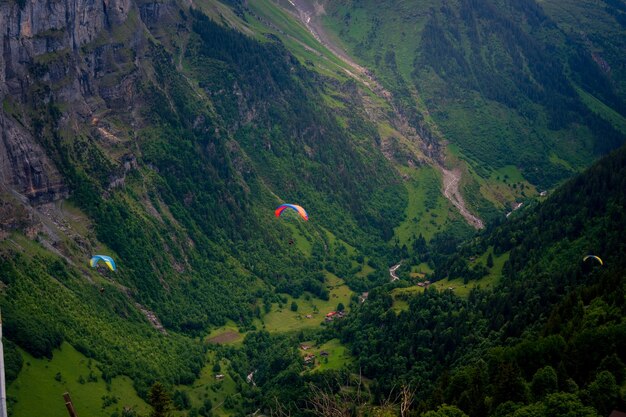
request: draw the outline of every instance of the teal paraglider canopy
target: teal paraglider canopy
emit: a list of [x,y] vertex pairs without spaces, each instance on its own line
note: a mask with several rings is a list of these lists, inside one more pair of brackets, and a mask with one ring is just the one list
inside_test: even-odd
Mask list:
[[91,258],[90,263],[91,268],[98,266],[96,265],[101,261],[107,265],[111,271],[115,271],[116,269],[116,265],[114,261],[111,257],[104,255],[95,255]]

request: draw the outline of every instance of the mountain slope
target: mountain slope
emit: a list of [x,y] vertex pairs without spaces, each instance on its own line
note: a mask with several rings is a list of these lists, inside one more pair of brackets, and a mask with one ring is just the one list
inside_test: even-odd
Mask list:
[[[0,305],[4,312],[9,394],[23,415],[65,415],[63,404],[49,400],[75,383],[88,386],[99,378],[117,389],[127,375],[142,398],[156,380],[175,391],[181,414],[210,413],[212,398],[223,415],[271,407],[272,399],[304,401],[308,381],[321,384],[325,377],[350,379],[350,371],[333,362],[328,373],[306,373],[295,345],[312,338],[322,346],[337,345],[335,329],[314,331],[324,319],[319,309],[357,309],[357,293],[371,292],[372,297],[341,331],[368,375],[376,377],[370,401],[403,377],[434,385],[441,369],[474,354],[474,340],[457,340],[470,331],[467,325],[431,341],[427,333],[418,336],[442,348],[441,364],[411,366],[403,356],[408,345],[373,344],[384,356],[363,345],[370,336],[399,340],[416,330],[403,320],[427,304],[442,329],[456,318],[439,311],[449,306],[482,322],[477,335],[487,348],[519,336],[552,310],[509,308],[513,303],[494,301],[501,293],[474,293],[468,301],[431,293],[410,303],[410,312],[397,321],[384,286],[389,280],[388,268],[401,258],[429,256],[437,278],[467,272],[466,254],[483,255],[487,244],[510,254],[503,299],[515,302],[526,297],[560,301],[569,281],[557,272],[568,255],[608,234],[610,246],[598,246],[610,263],[624,250],[617,237],[604,231],[603,221],[620,231],[620,198],[568,226],[556,222],[547,235],[533,234],[548,252],[557,251],[546,284],[527,288],[516,276],[529,277],[548,263],[523,236],[535,220],[504,225],[458,252],[455,245],[472,231],[439,192],[459,187],[479,215],[498,216],[481,188],[497,175],[518,177],[520,170],[536,184],[551,185],[623,139],[602,117],[620,121],[620,90],[607,81],[584,85],[575,78],[596,73],[578,47],[567,44],[556,59],[549,54],[550,44],[537,39],[557,31],[531,3],[508,8],[464,3],[463,14],[444,8],[421,15],[406,10],[406,19],[420,18],[419,32],[435,84],[420,87],[422,66],[395,56],[391,46],[383,46],[375,79],[334,56],[289,14],[272,2],[200,1],[191,6],[181,1],[40,2],[19,0],[0,4],[0,26],[7,28],[0,49],[0,161]],[[468,98],[476,97],[480,127],[498,130],[507,119],[519,120],[513,139],[499,149],[516,148],[526,160],[515,169],[476,136],[453,133],[466,127],[456,119],[447,124],[442,108],[452,102],[469,115]],[[522,71],[506,66],[491,87],[487,79],[495,64],[482,55],[499,49],[518,34],[527,42],[503,58],[533,61]],[[37,382],[34,371],[67,356],[69,350],[88,379],[66,380],[77,371],[69,365]],[[311,217],[307,223],[288,212],[278,219],[271,213],[282,201],[303,204]],[[134,392],[126,397],[103,397],[99,415],[121,413],[125,401],[139,402]],[[607,315],[611,331],[620,334],[613,316],[623,305],[609,297],[594,312]],[[545,335],[572,326],[567,303],[546,328]],[[97,253],[113,255],[119,270],[87,267],[89,258]],[[559,140],[581,128],[585,151],[572,157],[569,145]],[[479,21],[480,49],[465,48],[472,21]],[[564,364],[569,375],[590,390],[593,368],[577,373]],[[503,200],[526,195],[524,178],[514,180]],[[556,231],[564,227],[577,246],[562,252]],[[30,399],[29,383],[51,389],[42,402]],[[534,110],[540,133],[526,137],[532,117],[519,109]],[[524,16],[531,28],[500,28]],[[363,61],[377,47],[365,43],[356,51]],[[573,92],[582,92],[598,114],[587,111]],[[450,42],[457,33],[460,41],[442,54],[437,42]],[[231,338],[236,348],[209,346],[209,342]],[[481,76],[465,87],[465,69]],[[502,121],[486,115],[494,107],[502,109]],[[606,288],[619,287],[608,267]],[[426,348],[409,354],[433,359]],[[445,137],[459,144],[444,151]],[[604,190],[609,202],[615,184]],[[455,392],[445,394],[461,406]],[[552,65],[535,69],[542,59]],[[565,222],[573,209],[561,213]],[[255,331],[268,328],[279,335]],[[545,149],[532,146],[545,140]]]
[[[516,165],[531,183],[547,188],[589,163],[593,157],[619,145],[625,138],[605,118],[588,109],[579,96],[578,88],[596,97],[623,116],[624,97],[619,88],[623,78],[619,71],[606,73],[599,63],[599,53],[572,33],[562,17],[575,11],[565,5],[539,4],[533,1],[476,3],[467,1],[386,3],[367,2],[325,3],[319,18],[361,61],[367,63],[408,111],[430,114],[446,138],[459,146],[462,155],[481,177],[489,177],[490,172],[507,165]],[[595,48],[613,49],[616,42],[597,26],[593,28],[597,34]],[[598,4],[585,3],[586,10],[608,13],[617,6]],[[420,97],[421,104],[413,99],[416,94]]]
[[[97,5],[58,5],[47,11],[35,2],[2,4],[1,19],[12,32],[3,46],[2,99],[3,153],[2,200],[2,303],[7,337],[36,357],[47,356],[65,339],[82,353],[101,362],[107,378],[120,374],[130,375],[142,396],[156,378],[171,384],[192,382],[204,363],[204,348],[195,338],[231,320],[244,329],[252,329],[261,317],[261,305],[278,300],[276,293],[329,297],[324,271],[329,268],[348,280],[351,269],[361,269],[355,255],[364,250],[380,272],[353,281],[356,288],[367,288],[386,278],[386,244],[406,199],[400,179],[374,143],[376,133],[367,121],[354,117],[350,130],[339,123],[320,95],[328,86],[325,80],[308,71],[277,41],[260,42],[216,23],[178,3],[125,2]],[[302,203],[312,218],[305,224],[287,214],[276,220],[272,210],[282,201]],[[95,253],[110,253],[119,265],[117,273],[88,268],[87,261]],[[289,245],[293,238],[307,242],[311,250]]]
[[[624,259],[626,248],[620,232],[624,227],[626,147],[622,147],[558,189],[544,202],[521,210],[504,222],[490,227],[480,235],[460,245],[436,239],[429,244],[423,241],[421,250],[430,251],[435,272],[429,276],[398,280],[371,290],[366,298],[352,304],[350,313],[319,334],[273,335],[263,331],[249,334],[238,348],[223,351],[241,380],[254,368],[254,386],[243,384],[240,394],[248,412],[256,410],[293,415],[329,415],[332,410],[343,415],[405,415],[409,413],[422,416],[554,416],[558,415],[601,416],[625,406],[624,387],[626,380],[626,330],[624,322],[626,281]],[[490,288],[475,288],[462,295],[459,287],[438,290],[436,283],[421,291],[408,291],[410,283],[458,272],[470,282],[475,279],[466,266],[478,259],[485,270],[492,268],[482,255],[488,252],[500,260],[502,250],[507,260]],[[324,350],[338,343],[338,338],[348,347],[350,355]],[[605,265],[583,258],[589,253],[601,255]]]
[[[545,202],[524,211],[513,219],[486,231],[485,235],[467,243],[438,264],[437,269],[457,265],[493,246],[496,254],[510,250],[501,282],[492,289],[471,291],[467,300],[453,295],[453,291],[427,290],[424,294],[406,298],[408,309],[396,315],[391,308],[394,301],[386,290],[371,293],[367,303],[341,326],[343,340],[351,345],[365,376],[375,378],[383,396],[399,381],[417,388],[422,410],[433,409],[442,403],[453,404],[469,415],[526,415],[533,410],[540,415],[552,415],[556,403],[561,402],[562,411],[588,407],[585,415],[605,415],[613,409],[623,407],[624,399],[619,387],[623,386],[625,371],[624,293],[626,282],[624,258],[626,247],[620,232],[624,227],[626,148],[622,147],[558,190]],[[582,259],[588,253],[601,255],[605,266]],[[541,385],[546,373],[554,380],[547,386]]]

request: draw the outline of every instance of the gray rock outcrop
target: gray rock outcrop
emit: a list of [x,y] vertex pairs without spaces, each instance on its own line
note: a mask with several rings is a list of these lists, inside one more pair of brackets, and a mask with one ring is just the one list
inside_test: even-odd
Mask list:
[[[94,81],[108,73],[106,58],[113,48],[108,35],[112,29],[126,21],[132,6],[130,0],[45,0],[9,0],[0,3],[0,146],[0,189],[17,193],[28,198],[29,203],[35,205],[67,197],[68,189],[58,169],[47,153],[46,144],[35,134],[34,119],[37,115],[33,109],[45,109],[50,102],[66,104],[60,115],[59,128],[75,123],[75,115],[85,120],[90,119],[94,111],[102,110],[102,93],[117,104],[132,92],[132,80],[128,76],[119,83],[100,86]],[[99,38],[104,40],[101,45],[86,47],[98,43]],[[132,69],[124,72],[132,73]]]

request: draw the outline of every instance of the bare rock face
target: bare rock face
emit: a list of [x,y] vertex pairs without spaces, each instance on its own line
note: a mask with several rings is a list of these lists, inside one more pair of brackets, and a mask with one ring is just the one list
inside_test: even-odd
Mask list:
[[[67,197],[68,190],[59,171],[46,153],[39,140],[33,134],[32,124],[26,116],[17,118],[8,108],[13,105],[26,107],[44,106],[51,101],[67,104],[68,111],[86,118],[97,109],[93,102],[102,103],[96,95],[106,94],[105,102],[118,104],[132,95],[133,70],[128,70],[120,83],[94,87],[95,82],[107,69],[100,65],[103,46],[98,49],[85,47],[95,40],[104,39],[112,29],[125,22],[132,5],[130,0],[22,0],[8,0],[0,2],[0,188],[27,197],[29,204],[36,205]],[[63,113],[61,120],[68,124],[69,116]]]
[[15,230],[23,230],[28,231],[29,228],[33,226],[33,219],[32,212],[24,209],[22,205],[12,196],[4,192],[0,192],[0,242],[9,236],[9,232]]
[[65,50],[72,54],[76,54],[80,47],[94,40],[101,32],[125,21],[130,9],[130,0],[106,0],[102,1],[84,0],[49,0],[45,1],[27,0],[22,8],[14,1],[0,2],[0,28],[2,28],[2,42],[0,46],[0,94],[19,92],[21,87],[28,83],[28,66],[33,64],[36,57]]
[[48,202],[67,197],[68,191],[58,171],[41,148],[33,139],[29,132],[11,118],[7,117],[0,111],[0,184],[6,189],[13,190],[26,197],[32,205]]

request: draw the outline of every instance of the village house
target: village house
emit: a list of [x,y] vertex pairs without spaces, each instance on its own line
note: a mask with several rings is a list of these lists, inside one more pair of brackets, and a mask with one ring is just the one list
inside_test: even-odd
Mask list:
[[329,322],[333,320],[333,319],[337,313],[338,312],[332,311],[328,313],[327,313],[325,317],[325,321]]

